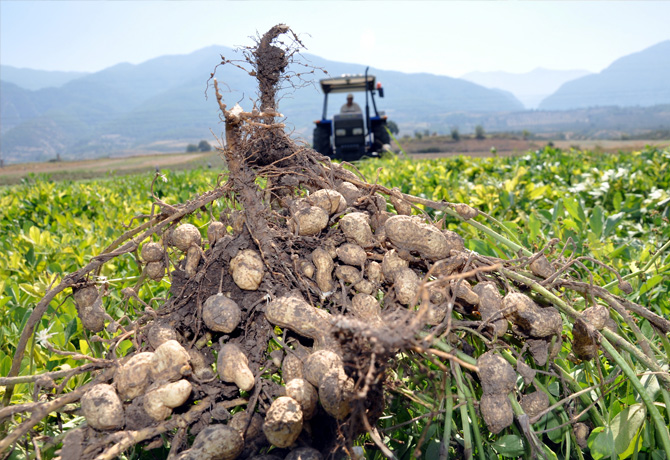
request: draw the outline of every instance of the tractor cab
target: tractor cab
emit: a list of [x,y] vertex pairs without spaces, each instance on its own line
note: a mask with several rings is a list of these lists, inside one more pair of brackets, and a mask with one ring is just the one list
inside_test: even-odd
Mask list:
[[[367,74],[368,68],[364,75],[344,75],[340,77],[319,80],[324,96],[323,110],[321,119],[315,122],[313,145],[315,150],[334,159],[349,161],[359,160],[363,156],[375,156],[383,150],[383,146],[390,143],[390,137],[386,129],[387,117],[377,109],[375,95],[383,96],[383,89],[380,83],[375,84],[375,76]],[[334,93],[355,93],[364,91],[366,100],[357,102],[365,105],[360,112],[352,111],[341,113],[334,114],[330,120],[327,115],[329,94]]]

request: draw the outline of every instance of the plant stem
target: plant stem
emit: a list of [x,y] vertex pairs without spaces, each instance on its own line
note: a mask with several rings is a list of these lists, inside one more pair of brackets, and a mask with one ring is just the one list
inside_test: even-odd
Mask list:
[[[665,386],[670,390],[670,375],[659,365],[648,357],[643,352],[613,331],[605,327],[601,332],[607,339],[615,342],[617,346],[625,349],[632,354],[649,369],[658,373],[659,377],[663,380]],[[522,283],[526,285],[553,303],[561,311],[574,319],[580,318],[580,314],[564,301],[548,290],[543,286],[533,280],[508,269],[500,268],[501,272],[506,276]]]
[[661,439],[661,442],[667,458],[670,458],[670,435],[664,420],[644,386],[637,377],[635,372],[618,352],[614,346],[603,336],[600,341],[600,345],[611,356],[627,377],[643,401],[655,425],[658,435]]
[[[477,359],[463,352],[454,348],[447,344],[442,340],[435,340],[431,345],[447,353],[454,355],[461,360],[473,366],[477,365]],[[420,332],[418,337],[424,338],[429,335],[427,332]]]
[[487,219],[494,223],[500,228],[517,244],[521,246],[521,243],[514,233],[509,230],[504,224],[494,217],[485,212],[479,211],[479,214],[483,216]]
[[[460,406],[462,430],[463,428],[464,450],[464,457],[468,459],[473,459],[473,449],[470,430],[469,416],[467,406],[467,404]],[[467,402],[465,395],[464,386],[461,378],[460,367],[457,363],[452,363],[452,369],[456,382],[457,393],[459,400]]]
[[[670,240],[664,244],[645,265],[644,267],[637,271],[629,274],[622,277],[622,279],[627,280],[638,276],[647,272],[655,261],[659,258],[666,249],[670,248]],[[618,286],[618,280],[615,280],[603,286],[603,288],[608,289],[615,286]]]
[[606,328],[600,331],[604,337],[613,342],[619,347],[624,349],[630,353],[650,370],[656,373],[658,377],[662,380],[662,384],[666,386],[666,388],[670,389],[670,374],[659,365],[644,354],[636,347],[614,332]]
[[446,411],[445,414],[445,423],[442,441],[442,449],[440,453],[440,460],[449,460],[449,447],[451,436],[451,426],[453,414],[453,396],[451,390],[451,376],[446,372],[444,373],[445,383]]
[[[582,389],[576,381],[571,377],[569,373],[562,368],[557,362],[554,362],[555,367],[560,371],[563,377],[568,383],[573,392],[580,392]],[[548,390],[544,384],[536,377],[533,380],[533,384],[537,390],[543,391],[548,397],[551,405],[556,404],[557,400]],[[592,421],[598,426],[603,426],[604,420],[600,414],[595,408],[591,408],[589,411]],[[500,350],[501,355],[511,364],[516,367],[517,361],[515,357],[507,350]],[[592,403],[587,394],[580,394],[579,398],[584,406],[587,407]],[[569,418],[564,409],[561,407],[559,415],[563,422],[567,422]]]
[[[478,456],[480,460],[486,460],[484,453],[484,446],[479,428],[479,424],[477,422],[479,418],[476,413],[473,402],[474,396],[474,390],[470,381],[468,380],[468,385],[464,387],[467,403],[468,410],[470,414],[470,418],[473,423],[473,430],[475,441],[475,445],[478,446],[477,450]],[[465,380],[460,368],[460,365],[456,369],[460,376],[461,380]]]
[[[531,257],[533,253],[517,243],[515,243],[486,226],[471,219],[463,221],[468,224],[469,224],[488,235],[498,242],[503,244],[508,247],[516,253],[521,252],[526,256]],[[438,208],[446,214],[463,220],[461,216],[455,211],[449,207],[445,206]]]

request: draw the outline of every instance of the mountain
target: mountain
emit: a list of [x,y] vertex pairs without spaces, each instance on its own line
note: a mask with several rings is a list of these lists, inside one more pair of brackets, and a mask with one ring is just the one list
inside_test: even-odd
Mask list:
[[[378,82],[382,83],[385,91],[385,98],[376,98],[378,109],[385,112],[388,117],[406,129],[420,129],[437,122],[447,114],[455,112],[493,112],[522,110],[523,106],[513,95],[488,89],[464,80],[425,73],[407,73],[370,68],[368,73],[376,76]],[[316,56],[306,54],[304,60],[314,67],[327,70],[328,76],[318,71],[314,81],[314,86],[308,86],[292,93],[288,92],[288,97],[280,102],[280,110],[288,117],[288,122],[294,124],[298,132],[311,139],[311,130],[314,120],[321,116],[323,104],[323,96],[318,86],[318,79],[345,74],[361,74],[365,72],[365,67],[360,65],[329,61]],[[345,101],[345,95],[330,95],[328,101],[329,115],[337,111]],[[365,102],[363,93],[357,93],[354,100],[363,107]]]
[[77,72],[47,71],[21,68],[5,65],[0,65],[0,79],[6,82],[13,83],[22,88],[30,90],[37,90],[50,87],[60,87],[70,81],[89,74],[86,72]]
[[590,75],[565,83],[553,94],[544,99],[538,107],[544,110],[563,110],[602,106],[619,106],[623,107],[638,106],[650,106],[670,103],[670,39],[636,53],[625,56],[615,61],[608,67],[599,73]]
[[25,121],[36,117],[40,115],[40,109],[36,99],[31,91],[22,88],[13,83],[0,80],[0,93],[2,96],[0,99],[0,118],[1,122],[0,127],[2,133],[11,129]]
[[[205,139],[212,140],[212,132],[219,137],[223,129],[212,84],[208,79],[223,55],[228,59],[241,60],[241,54],[229,48],[212,46],[187,55],[162,56],[137,65],[125,63],[71,80],[57,88],[52,87],[31,91],[11,82],[2,81],[1,115],[2,155],[6,162],[44,161],[59,154],[63,158],[89,158],[149,145],[157,141],[176,140],[186,143]],[[415,74],[369,69],[384,84],[387,98],[377,100],[378,108],[405,129],[417,129],[428,126],[424,122],[436,123],[452,112],[493,112],[522,110],[522,104],[510,93],[491,90],[464,80],[427,74]],[[348,73],[363,73],[366,69],[361,65],[336,62],[307,54],[300,57],[302,63],[317,68],[312,75],[306,67],[295,64],[291,71],[302,75],[284,86],[278,108],[285,115],[288,129],[310,142],[313,121],[322,115],[323,97],[318,87],[318,79],[326,77],[325,70],[332,76]],[[216,68],[225,103],[231,106],[238,102],[246,109],[251,109],[256,93],[255,80],[244,71],[231,64]],[[335,95],[329,99],[330,115],[344,102],[344,95]],[[364,96],[359,92],[356,100],[363,107]]]
[[488,88],[496,88],[510,92],[524,104],[526,109],[536,109],[542,100],[556,91],[565,82],[591,74],[585,70],[553,70],[541,68],[537,68],[529,72],[523,73],[493,72],[472,72],[462,75],[461,78]]
[[[220,60],[220,53],[227,51],[220,47],[209,47],[187,55],[163,56],[138,65],[123,63],[69,82],[59,88],[48,88],[35,91],[23,90],[3,81],[2,90],[2,154],[6,162],[44,161],[59,154],[65,159],[98,157],[138,146],[142,143],[159,140],[211,138],[208,127],[216,125],[219,111],[211,90],[209,104],[204,97],[207,78]],[[182,96],[184,86],[190,89],[185,101]],[[188,128],[198,121],[202,122],[195,131]],[[157,100],[147,111],[146,104]],[[194,79],[199,81],[197,85],[189,85]],[[251,92],[251,84],[246,92]]]

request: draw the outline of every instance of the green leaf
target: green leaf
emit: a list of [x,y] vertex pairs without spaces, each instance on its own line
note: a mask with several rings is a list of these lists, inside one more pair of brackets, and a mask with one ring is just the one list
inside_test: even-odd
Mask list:
[[505,435],[497,439],[491,446],[495,449],[497,453],[505,457],[518,457],[523,455],[525,451],[523,437],[516,435]]
[[563,221],[563,224],[564,230],[573,230],[576,232],[580,232],[582,228],[581,227],[578,223],[578,222],[572,219],[568,218]]
[[470,239],[467,243],[469,249],[470,249],[484,255],[495,256],[497,255],[494,247],[486,242],[476,239]]
[[620,211],[622,206],[623,198],[620,192],[616,191],[613,197],[613,206],[616,211]]
[[596,460],[603,458],[626,458],[634,453],[635,445],[635,439],[638,432],[643,425],[646,418],[646,410],[644,404],[634,404],[621,410],[612,420],[607,426],[595,428],[589,437],[588,443],[592,457]]
[[631,442],[626,450],[619,455],[619,459],[625,459],[631,457],[635,452],[639,452],[642,444],[642,436],[640,436],[640,432],[638,431]]
[[552,413],[547,414],[545,419],[545,429],[552,430],[547,433],[547,435],[552,442],[559,444],[567,431],[569,427],[565,426],[559,429],[553,429],[557,427],[562,424],[561,420],[558,417],[555,412],[550,412]]
[[530,230],[530,240],[531,242],[535,241],[537,237],[541,235],[541,231],[542,223],[533,212],[529,217],[528,225]]
[[578,200],[571,196],[567,196],[563,198],[563,203],[567,211],[572,217],[580,222],[585,222],[586,218],[582,207]]
[[551,191],[551,188],[547,185],[542,185],[544,186],[537,187],[530,191],[528,195],[528,196],[531,200],[535,200],[538,198],[542,197],[546,194]]
[[0,297],[0,309],[2,309],[11,299],[10,297]]
[[549,384],[548,389],[548,390],[552,396],[557,397],[560,395],[560,384],[556,381],[554,381]]
[[88,344],[85,339],[80,339],[79,342],[79,351],[83,354],[88,354],[90,351]]
[[564,208],[562,204],[562,200],[557,200],[554,204],[554,206],[552,210],[552,216],[551,221],[555,222],[559,218],[557,217],[562,217]]
[[436,432],[438,428],[438,425],[436,424],[432,424],[428,429],[426,433],[426,439],[430,439],[434,437]]
[[0,359],[0,375],[4,376],[8,375],[11,368],[12,361],[11,357],[7,356],[5,356]]
[[543,444],[542,443],[542,448],[545,460],[558,460],[558,458],[555,452],[548,447],[547,445]]
[[65,338],[65,342],[69,342],[70,338],[76,333],[77,329],[77,319],[76,317],[69,321],[64,331]]
[[604,222],[604,215],[602,207],[596,205],[593,209],[589,218],[589,223],[591,230],[599,240],[603,232]]
[[617,454],[614,448],[614,437],[612,431],[609,427],[596,427],[589,436],[587,443],[591,453],[591,455],[594,460],[598,460],[606,458],[617,459]]
[[616,228],[626,214],[623,211],[608,217],[605,222],[605,227],[603,232],[603,236],[606,237],[610,235],[612,231]]
[[40,238],[40,231],[37,227],[33,226],[31,226],[28,233],[30,239],[35,245],[39,244]]
[[436,439],[432,439],[428,444],[427,448],[426,449],[425,458],[439,458],[441,444],[440,440]]
[[612,259],[618,258],[627,250],[628,246],[628,243],[626,243],[618,247],[607,256]]
[[660,449],[658,449],[651,452],[651,460],[667,460],[667,457],[664,451]]
[[640,286],[639,292],[639,296],[644,294],[663,281],[664,277],[665,276],[659,275],[655,275],[650,278],[644,283]]
[[614,447],[616,452],[620,455],[628,451],[632,454],[633,450],[634,439],[646,418],[646,410],[643,403],[632,405],[623,409],[620,413],[616,415],[610,424],[614,438]]

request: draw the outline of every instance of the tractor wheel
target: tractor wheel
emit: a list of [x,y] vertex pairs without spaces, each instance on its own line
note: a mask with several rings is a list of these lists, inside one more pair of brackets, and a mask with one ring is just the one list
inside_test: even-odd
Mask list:
[[381,151],[385,144],[390,144],[391,140],[390,136],[386,128],[386,123],[382,124],[379,124],[374,127],[373,134],[374,136],[373,151],[377,152]]
[[313,148],[318,152],[324,155],[332,155],[332,149],[330,135],[329,130],[321,129],[323,128],[315,127],[313,134]]

